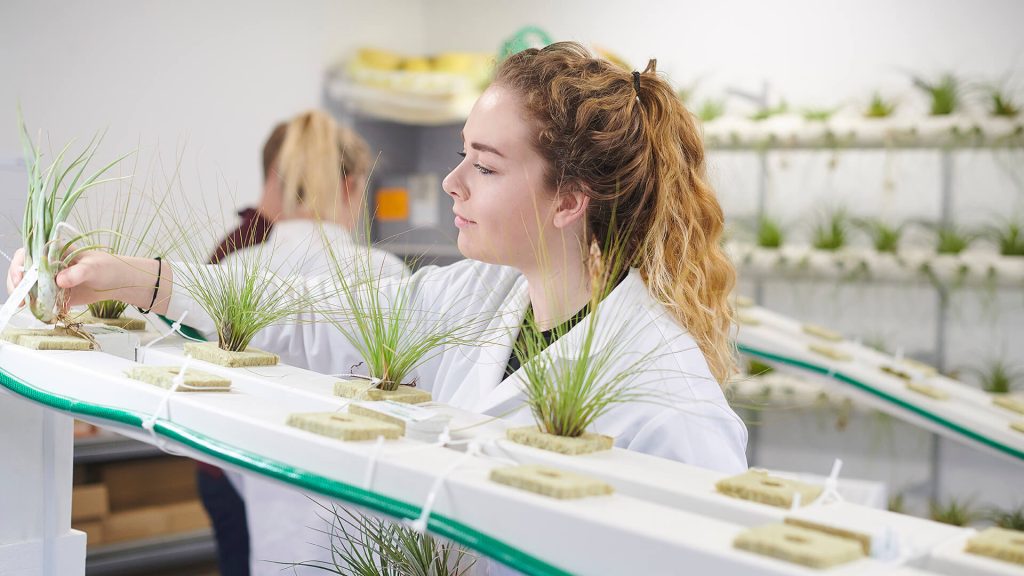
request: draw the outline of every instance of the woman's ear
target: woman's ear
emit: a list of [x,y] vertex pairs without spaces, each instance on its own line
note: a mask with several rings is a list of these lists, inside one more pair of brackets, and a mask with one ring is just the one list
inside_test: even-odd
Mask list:
[[557,192],[558,196],[555,202],[555,210],[552,223],[559,229],[564,229],[584,220],[589,204],[589,187],[584,183],[578,181],[563,187]]

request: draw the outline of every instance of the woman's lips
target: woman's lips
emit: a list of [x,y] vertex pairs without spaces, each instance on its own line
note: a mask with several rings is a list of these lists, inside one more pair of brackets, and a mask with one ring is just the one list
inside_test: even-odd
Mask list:
[[454,218],[454,223],[456,227],[461,229],[477,223],[467,219],[460,216],[456,214]]

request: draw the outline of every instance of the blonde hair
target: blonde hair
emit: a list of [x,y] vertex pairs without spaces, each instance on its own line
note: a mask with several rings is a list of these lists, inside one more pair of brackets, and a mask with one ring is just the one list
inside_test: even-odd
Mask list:
[[288,123],[281,149],[276,159],[277,175],[282,185],[283,213],[287,216],[293,215],[302,207],[316,217],[329,217],[335,213],[343,181],[347,176],[364,177],[368,175],[371,162],[369,147],[361,137],[348,127],[338,125],[330,115],[320,110],[312,110],[297,116]]
[[557,190],[577,182],[590,198],[586,226],[595,239],[607,245],[609,235],[622,234],[613,244],[620,246],[627,264],[639,269],[649,291],[693,337],[703,353],[714,377],[723,385],[736,369],[735,349],[731,337],[733,314],[728,298],[735,284],[736,272],[720,245],[724,227],[724,214],[707,179],[704,149],[700,129],[668,83],[657,75],[654,59],[642,73],[631,73],[603,59],[594,58],[581,44],[563,41],[540,49],[528,49],[513,55],[500,65],[494,82],[519,94],[527,114],[537,125],[534,148],[549,161],[548,186]]

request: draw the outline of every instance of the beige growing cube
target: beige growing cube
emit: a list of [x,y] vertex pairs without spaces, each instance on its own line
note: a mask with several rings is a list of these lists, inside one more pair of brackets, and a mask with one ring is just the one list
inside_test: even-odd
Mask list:
[[394,425],[378,420],[348,413],[332,412],[322,413],[298,413],[289,415],[287,425],[311,432],[320,435],[346,441],[355,441],[374,440],[379,437],[387,439],[396,439],[402,436],[402,430]]
[[848,361],[852,359],[852,356],[842,351],[832,347],[818,344],[811,344],[807,347],[810,351],[836,361]]
[[1010,395],[993,396],[993,404],[1006,409],[1022,414],[1024,414],[1024,398]]
[[1005,561],[1024,565],[1024,532],[993,527],[985,530],[968,540],[966,549],[968,553],[990,557]]
[[522,465],[516,466],[497,468],[491,471],[490,478],[494,482],[558,499],[574,499],[612,494],[614,489],[603,481],[578,474],[541,465]]
[[209,362],[228,367],[249,367],[272,366],[276,365],[280,359],[277,355],[254,348],[248,348],[244,351],[236,352],[221,349],[216,342],[187,342],[184,346],[185,352],[196,359]]
[[[181,368],[177,366],[138,366],[127,371],[127,377],[167,389],[172,388],[174,379],[178,376]],[[189,367],[184,374],[184,383],[177,389],[181,391],[227,391],[231,385],[231,380]]]
[[431,401],[432,397],[427,391],[409,386],[401,385],[395,390],[391,391],[378,389],[368,381],[362,380],[342,381],[335,382],[334,389],[335,395],[347,398],[376,401],[388,400],[408,404],[417,404]]
[[909,390],[937,400],[946,400],[950,396],[946,392],[933,386],[920,382],[908,382],[906,385]]
[[57,326],[52,328],[6,328],[1,336],[3,340],[25,347],[38,350],[92,350],[94,345],[88,340],[76,335],[64,327]]
[[772,476],[765,470],[751,469],[744,473],[720,480],[715,486],[716,490],[725,495],[783,508],[791,508],[796,494],[800,494],[800,505],[807,505],[818,497],[822,491],[822,487],[794,480]]
[[382,421],[393,425],[399,427],[403,435],[405,434],[406,423],[401,419],[386,413],[368,407],[353,403],[348,406],[348,412],[351,414]]
[[576,455],[611,449],[614,444],[613,438],[605,435],[586,433],[578,437],[565,437],[543,432],[533,425],[527,427],[511,428],[506,431],[506,435],[509,440],[520,444],[568,455]]
[[823,569],[857,560],[865,556],[860,542],[800,527],[784,524],[770,524],[749,529],[736,537],[733,545],[737,548],[817,569]]
[[833,342],[839,342],[843,340],[842,335],[836,332],[824,327],[812,324],[804,324],[802,327],[803,332],[821,339]]
[[145,320],[141,318],[134,318],[126,316],[122,316],[117,318],[99,318],[87,313],[84,313],[75,318],[75,322],[80,322],[86,324],[99,324],[116,327],[130,331],[142,331],[146,330],[147,325]]

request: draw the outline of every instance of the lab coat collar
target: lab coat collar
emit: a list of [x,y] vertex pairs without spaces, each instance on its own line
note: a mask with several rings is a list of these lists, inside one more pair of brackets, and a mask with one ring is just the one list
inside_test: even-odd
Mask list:
[[[522,404],[523,371],[521,367],[508,377],[501,379],[503,374],[529,304],[529,296],[525,279],[521,278],[508,301],[501,317],[507,329],[502,335],[502,339],[494,345],[483,347],[475,384],[462,387],[483,390],[489,382],[501,382],[482,396],[475,404],[474,411],[494,415],[503,415]],[[640,312],[636,307],[650,308],[653,303],[638,269],[631,269],[627,276],[598,306],[600,328],[599,334],[610,334],[624,322],[640,319]],[[589,320],[584,318],[562,337],[570,342],[582,338]],[[606,341],[599,336],[596,343],[599,347]]]

